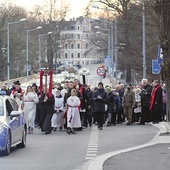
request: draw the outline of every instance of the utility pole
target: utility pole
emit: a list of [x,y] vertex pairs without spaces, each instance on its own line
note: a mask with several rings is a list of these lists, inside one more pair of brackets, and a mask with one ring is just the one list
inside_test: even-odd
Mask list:
[[143,78],[146,78],[146,68],[147,70],[146,65],[146,38],[145,23],[145,5],[144,0],[142,0],[142,13],[143,27]]

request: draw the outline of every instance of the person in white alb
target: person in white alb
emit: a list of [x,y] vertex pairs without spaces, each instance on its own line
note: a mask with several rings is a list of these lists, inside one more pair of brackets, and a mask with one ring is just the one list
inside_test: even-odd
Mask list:
[[80,99],[75,95],[77,95],[77,91],[74,89],[71,90],[71,95],[67,100],[67,108],[68,106],[67,115],[67,130],[68,128],[67,133],[70,134],[70,133],[74,134],[76,133],[75,130],[80,127],[81,127],[81,123],[79,109],[78,107],[80,106]]
[[28,134],[32,134],[33,133],[34,123],[36,111],[36,105],[39,101],[39,99],[37,95],[33,90],[32,86],[28,86],[25,94],[23,97],[22,108],[23,106],[24,115],[25,115],[28,127]]
[[59,128],[60,128],[61,131],[62,129],[62,127],[65,123],[65,119],[63,118],[64,116],[64,109],[63,104],[64,106],[64,100],[62,96],[61,95],[60,90],[58,90],[56,91],[55,104],[54,109],[55,111],[52,117],[51,122],[51,126],[53,131],[56,131],[58,127]]

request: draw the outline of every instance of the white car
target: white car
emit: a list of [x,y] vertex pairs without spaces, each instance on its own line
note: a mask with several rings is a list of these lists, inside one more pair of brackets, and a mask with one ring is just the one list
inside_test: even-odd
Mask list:
[[66,76],[64,77],[69,78],[69,72],[67,71],[63,71],[59,74]]
[[4,91],[1,91],[0,94],[0,155],[9,155],[10,153],[11,147],[16,146],[19,148],[24,148],[26,145],[27,127],[26,120],[22,110],[20,110],[18,105],[16,101],[11,97],[6,95]]
[[85,68],[83,68],[79,70],[79,74],[82,75],[90,75],[90,70]]
[[65,82],[66,78],[66,76],[61,74],[56,74],[58,75],[53,75],[53,81],[56,83],[60,83],[60,84],[64,82]]
[[69,73],[69,78],[75,78],[75,74],[73,73]]

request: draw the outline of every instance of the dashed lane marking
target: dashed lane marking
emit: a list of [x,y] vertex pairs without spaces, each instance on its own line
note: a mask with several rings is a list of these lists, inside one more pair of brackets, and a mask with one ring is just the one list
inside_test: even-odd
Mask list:
[[92,130],[88,145],[85,159],[91,160],[92,159],[96,157],[97,156],[98,142],[98,136],[99,132],[97,128],[98,127],[92,127]]

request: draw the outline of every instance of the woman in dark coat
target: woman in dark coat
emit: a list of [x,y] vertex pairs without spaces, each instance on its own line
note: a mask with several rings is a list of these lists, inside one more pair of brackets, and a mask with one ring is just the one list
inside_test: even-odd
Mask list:
[[51,133],[51,119],[54,112],[54,106],[55,100],[53,95],[51,96],[50,97],[47,89],[47,93],[45,93],[41,96],[39,101],[40,105],[41,121],[40,125],[41,129],[41,131],[46,133],[47,134]]
[[103,128],[104,119],[105,105],[107,101],[107,93],[104,89],[103,87],[103,83],[101,81],[98,85],[98,89],[94,94],[93,98],[94,104],[94,110],[96,117],[98,125],[98,127],[101,131]]

